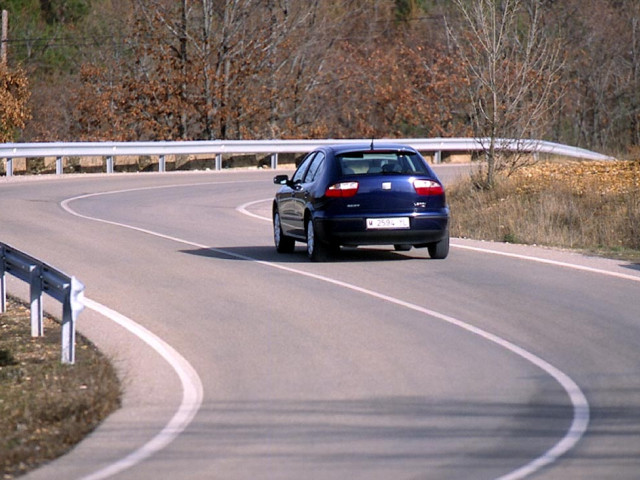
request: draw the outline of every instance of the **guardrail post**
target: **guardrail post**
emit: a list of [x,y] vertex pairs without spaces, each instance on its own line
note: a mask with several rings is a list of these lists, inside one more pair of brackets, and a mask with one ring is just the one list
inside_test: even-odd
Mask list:
[[111,174],[114,172],[114,157],[112,156],[107,156],[106,159],[106,173]]
[[63,304],[61,351],[61,362],[65,364],[75,364],[75,343],[76,323],[78,314],[83,310],[84,306],[83,299],[85,286],[78,280],[74,277],[71,277],[70,291],[65,297]]
[[442,161],[442,151],[437,150],[437,151],[434,152],[434,164],[440,164]]
[[0,280],[0,313],[5,313],[6,311],[6,279],[4,270],[3,268],[1,273]]
[[159,158],[159,169],[158,167],[159,172],[165,172],[166,170],[166,166],[165,155],[160,155]]
[[218,153],[215,158],[215,170],[221,170],[222,168],[222,154]]
[[278,155],[277,153],[273,153],[272,155],[271,153],[271,168],[275,170],[276,168],[277,170],[278,160]]
[[31,327],[31,337],[38,337],[43,336],[43,307],[42,290],[41,269],[36,265],[32,265],[30,268],[30,305]]
[[58,156],[57,158],[56,156],[56,173],[57,175],[61,175],[63,172],[63,158],[62,156]]
[[13,159],[11,158],[6,158],[6,176],[9,177],[13,176]]
[[0,245],[0,313],[6,312],[6,286],[5,263],[5,251],[4,245]]

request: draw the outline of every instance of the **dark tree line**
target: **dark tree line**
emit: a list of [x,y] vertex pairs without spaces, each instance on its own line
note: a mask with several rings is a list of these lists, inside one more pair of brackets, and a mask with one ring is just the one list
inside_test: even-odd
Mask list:
[[[301,137],[463,136],[541,138],[623,155],[640,146],[640,3],[635,0],[353,0],[49,0],[0,0],[0,7],[10,10],[9,66],[21,66],[29,80],[31,119],[13,129],[15,140],[107,140],[288,138]],[[498,43],[490,43],[497,31],[503,35]],[[495,168],[511,168],[496,159]]]

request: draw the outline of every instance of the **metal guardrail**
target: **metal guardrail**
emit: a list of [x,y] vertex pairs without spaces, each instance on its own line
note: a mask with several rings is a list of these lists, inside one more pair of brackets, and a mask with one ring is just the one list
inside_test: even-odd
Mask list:
[[[56,142],[34,143],[10,143],[0,144],[0,159],[6,159],[7,176],[13,175],[13,158],[56,157],[56,174],[62,174],[63,158],[95,156],[106,158],[106,173],[113,173],[114,157],[128,155],[158,156],[159,172],[165,171],[165,155],[192,155],[205,154],[216,155],[215,170],[222,169],[222,154],[264,154],[271,155],[271,168],[277,168],[278,153],[304,153],[323,145],[343,143],[370,143],[372,139],[328,139],[326,140],[270,140],[176,141],[134,142]],[[433,152],[436,164],[440,159],[443,152],[480,152],[488,149],[489,139],[467,138],[406,138],[402,139],[375,139],[374,142],[394,142],[410,145],[422,152]],[[613,158],[602,154],[584,149],[541,140],[525,140],[497,139],[496,144],[498,149],[521,152],[542,153],[592,160],[612,160]]]
[[8,245],[0,242],[0,313],[6,312],[6,277],[7,273],[29,284],[30,294],[31,335],[35,337],[44,335],[43,324],[43,294],[45,293],[62,303],[63,308],[62,319],[61,362],[67,364],[75,364],[75,326],[78,315],[84,307],[82,299],[85,287],[80,281]]

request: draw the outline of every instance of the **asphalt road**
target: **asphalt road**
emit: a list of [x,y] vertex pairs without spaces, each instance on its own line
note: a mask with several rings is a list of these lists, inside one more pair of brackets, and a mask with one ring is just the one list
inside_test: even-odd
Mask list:
[[[399,253],[377,248],[344,250],[334,262],[309,264],[302,245],[291,255],[278,255],[272,245],[269,202],[275,190],[269,170],[206,173],[75,176],[0,180],[0,240],[73,274],[85,284],[89,307],[80,315],[79,328],[115,360],[126,389],[124,406],[68,455],[24,477],[30,480],[57,478],[74,479],[491,479],[504,478],[569,479],[640,478],[640,266],[545,249],[454,239],[450,255],[445,261],[432,261],[422,249]],[[447,180],[456,170],[444,166],[438,173]],[[9,281],[9,291],[22,289],[17,281]],[[48,301],[46,307],[55,314],[60,306]]]

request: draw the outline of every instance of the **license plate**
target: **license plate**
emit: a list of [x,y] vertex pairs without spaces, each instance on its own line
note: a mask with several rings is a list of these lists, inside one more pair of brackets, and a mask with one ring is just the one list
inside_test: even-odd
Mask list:
[[406,229],[410,228],[409,219],[408,217],[401,217],[397,218],[370,218],[366,220],[367,229]]

